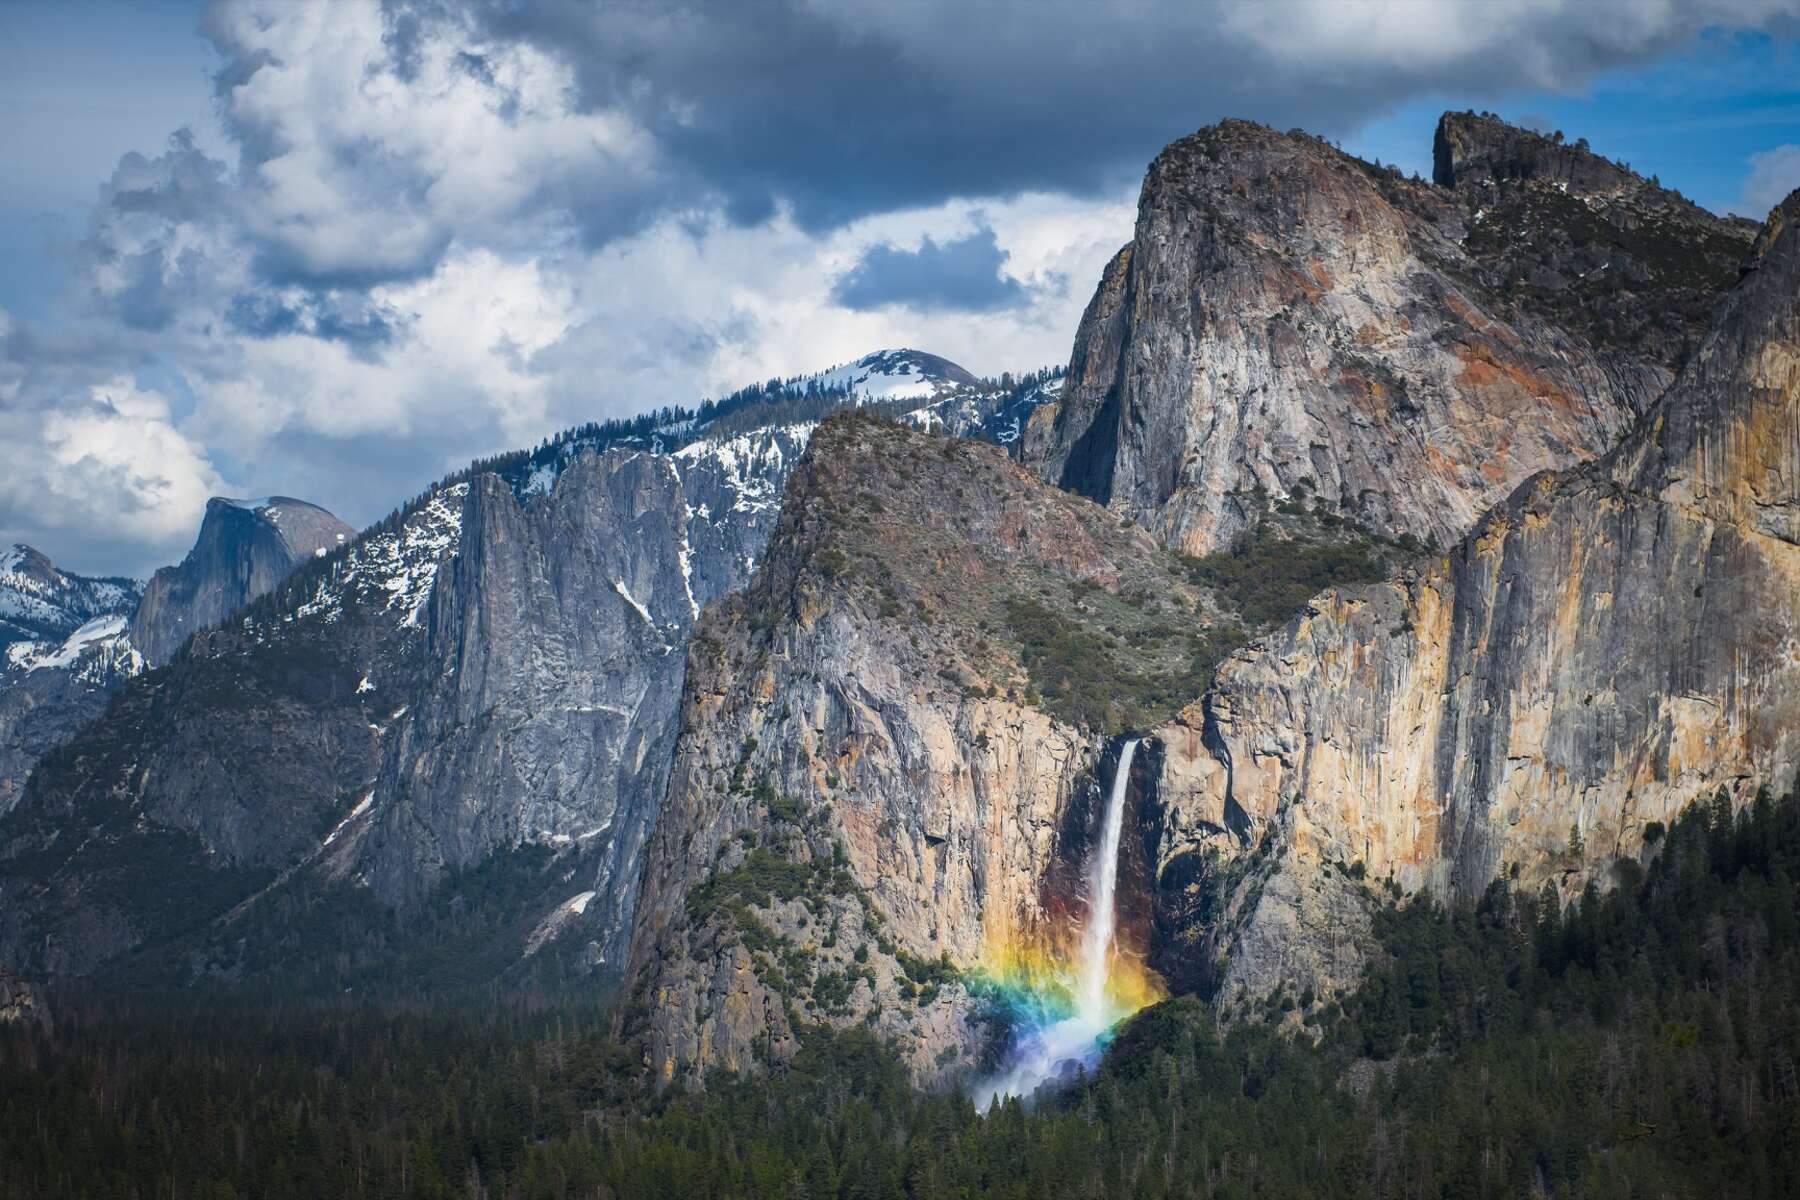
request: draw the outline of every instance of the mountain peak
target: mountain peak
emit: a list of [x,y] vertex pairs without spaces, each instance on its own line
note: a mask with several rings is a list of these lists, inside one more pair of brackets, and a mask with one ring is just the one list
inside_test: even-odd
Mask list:
[[941,356],[909,348],[892,348],[874,351],[850,363],[837,366],[809,377],[804,382],[822,389],[845,388],[856,394],[875,400],[932,399],[949,390],[979,384],[980,380],[972,372]]
[[1579,195],[1616,195],[1637,192],[1649,182],[1626,167],[1591,151],[1585,137],[1566,142],[1560,130],[1550,135],[1508,123],[1490,113],[1446,112],[1439,119],[1434,138],[1434,182],[1446,189],[1477,181],[1492,182],[1537,180],[1558,184]]
[[25,543],[16,543],[0,557],[0,574],[17,574],[37,578],[45,582],[53,580],[59,573],[50,559],[40,551]]
[[282,496],[251,499],[216,497],[209,499],[196,543],[180,565],[159,570],[150,582],[132,624],[132,636],[151,664],[167,662],[193,631],[212,626],[274,586],[304,560],[323,555],[355,538],[355,531],[328,511],[310,502]]

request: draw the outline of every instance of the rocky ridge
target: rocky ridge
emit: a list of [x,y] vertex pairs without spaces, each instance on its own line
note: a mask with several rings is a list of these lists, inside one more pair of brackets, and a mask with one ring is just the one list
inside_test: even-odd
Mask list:
[[[1146,536],[1084,500],[1043,487],[997,450],[849,415],[822,425],[789,487],[776,535],[749,588],[706,612],[692,639],[678,744],[663,812],[647,846],[629,968],[635,1001],[623,1020],[627,1032],[643,1036],[648,1065],[664,1080],[786,1055],[806,1023],[868,1021],[899,1045],[925,1080],[972,1066],[985,1046],[979,996],[959,979],[1017,948],[1056,937],[1058,917],[1079,901],[1074,882],[1097,816],[1095,776],[1109,741],[1082,718],[1074,684],[1032,657],[1078,653],[1115,699],[1136,689],[1151,699],[1178,693],[1200,629],[1220,618],[1210,599]],[[1059,624],[1052,638],[1039,640],[1040,623]]]
[[0,557],[0,817],[18,801],[30,771],[42,754],[103,711],[108,696],[124,680],[142,669],[142,660],[128,639],[127,623],[140,598],[139,583],[125,578],[92,579],[59,570],[44,554],[20,544]]
[[61,572],[41,553],[20,545],[0,559],[0,771],[0,816],[22,796],[27,776],[43,756],[103,713],[113,692],[150,664],[166,661],[190,634],[219,623],[287,577],[296,566],[343,543],[352,531],[323,508],[288,498],[248,501],[215,498],[209,501],[194,547],[180,565],[159,570],[147,585],[124,578],[90,579]]
[[[1222,550],[1253,526],[1270,501],[1314,497],[1373,531],[1448,545],[1528,476],[1605,452],[1666,386],[1677,359],[1656,336],[1591,314],[1590,295],[1602,282],[1570,283],[1599,244],[1596,223],[1638,254],[1615,273],[1641,279],[1606,312],[1679,310],[1678,321],[1701,322],[1713,296],[1731,282],[1751,231],[1704,214],[1626,172],[1589,170],[1583,157],[1556,179],[1516,179],[1506,169],[1535,134],[1446,118],[1448,184],[1437,187],[1355,159],[1312,137],[1230,120],[1172,144],[1150,165],[1132,243],[1109,265],[1080,325],[1061,403],[1039,408],[1023,440],[1022,458],[1043,478],[1103,503],[1190,554]],[[1612,189],[1604,198],[1571,192],[1593,179]],[[1542,259],[1562,274],[1532,274]]]
[[1533,311],[1601,346],[1611,346],[1676,372],[1708,329],[1721,290],[1733,282],[1758,227],[1756,222],[1713,214],[1674,192],[1592,152],[1586,144],[1511,126],[1490,115],[1451,112],[1441,118],[1434,137],[1434,183],[1454,196],[1468,216],[1469,231],[1462,244],[1488,288],[1503,297],[1508,311]]

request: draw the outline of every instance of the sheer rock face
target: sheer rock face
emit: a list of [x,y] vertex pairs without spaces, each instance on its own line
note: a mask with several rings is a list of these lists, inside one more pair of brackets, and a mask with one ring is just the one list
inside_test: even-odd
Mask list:
[[[1057,863],[1081,862],[1102,740],[1032,705],[1019,655],[991,613],[1009,593],[1086,581],[1109,593],[1126,588],[1195,601],[1147,536],[1083,500],[1043,487],[994,448],[931,437],[865,418],[833,419],[821,427],[789,490],[775,538],[749,589],[708,611],[694,634],[669,795],[646,850],[629,967],[634,999],[623,1025],[644,1038],[648,1063],[663,1080],[717,1066],[738,1069],[794,1049],[794,1019],[850,1024],[867,1016],[904,1051],[921,1080],[968,1067],[981,1041],[968,994],[958,983],[910,997],[901,956],[969,969],[994,948],[1034,944],[1059,904]],[[726,899],[777,859],[812,882],[803,896],[763,895],[735,915]],[[810,978],[850,974],[841,1005]]]
[[197,543],[180,565],[159,570],[149,582],[132,623],[132,639],[152,665],[166,664],[191,634],[218,624],[273,587],[309,558],[333,550],[355,537],[353,529],[322,508],[285,496],[263,500],[245,501],[216,498],[209,500]]
[[[449,870],[476,864],[499,849],[534,843],[565,851],[568,881],[550,916],[582,917],[596,956],[620,952],[633,875],[624,870],[654,812],[681,674],[680,646],[695,611],[682,565],[687,504],[668,457],[615,451],[584,455],[562,470],[550,495],[520,499],[491,474],[444,488],[392,528],[378,529],[298,583],[276,608],[198,636],[174,663],[127,688],[108,717],[33,778],[33,792],[5,830],[1,939],[18,960],[50,973],[82,973],[139,946],[198,938],[219,970],[237,971],[231,944],[276,891],[317,892],[338,881],[400,908],[418,901]],[[186,887],[191,901],[178,912],[136,898],[166,887]],[[95,830],[87,842],[62,837],[71,820]],[[563,902],[586,893],[588,901],[563,914]]]
[[522,504],[498,476],[473,479],[462,513],[460,551],[442,567],[429,601],[425,655],[436,673],[389,739],[367,818],[369,829],[350,838],[359,875],[388,900],[415,899],[445,867],[471,867],[501,848],[532,843],[580,847],[597,859],[580,890],[592,893],[581,912],[605,962],[621,958],[638,853],[663,788],[682,673],[682,648],[694,611],[682,563],[686,506],[680,481],[668,457],[612,451],[603,456],[586,455],[561,473],[552,496]]
[[[525,846],[549,851],[522,901],[526,924],[496,933],[485,970],[504,971],[557,942],[594,969],[621,963],[637,876],[635,862],[668,773],[687,633],[703,604],[743,585],[767,544],[785,482],[814,427],[805,423],[698,442],[675,453],[578,450],[540,481],[481,475],[441,486],[395,524],[378,526],[293,577],[267,602],[194,638],[168,665],[127,686],[105,718],[52,759],[0,842],[0,950],[43,975],[91,973],[131,953],[181,959],[177,975],[314,967],[338,953],[328,942],[278,933],[305,906],[347,890],[377,902],[354,921],[397,908],[404,928],[451,875]],[[255,962],[239,947],[253,925],[281,943]],[[332,929],[354,944],[367,930]]]
[[[1227,662],[1214,693],[1163,730],[1157,794],[1165,813],[1156,856],[1172,938],[1188,955],[1223,955],[1222,995],[1227,1005],[1264,996],[1285,980],[1326,993],[1353,984],[1360,956],[1342,953],[1340,926],[1355,917],[1299,921],[1265,880],[1289,877],[1282,889],[1356,893],[1345,881],[1353,864],[1410,892],[1473,896],[1502,874],[1531,890],[1550,883],[1569,896],[1618,857],[1638,854],[1648,822],[1668,822],[1691,800],[1723,787],[1741,802],[1757,784],[1785,785],[1800,758],[1800,304],[1800,193],[1776,211],[1746,275],[1676,383],[1614,452],[1583,468],[1535,477],[1487,516],[1450,555],[1398,582],[1324,594],[1275,637]],[[1266,838],[1277,850],[1237,893],[1232,917],[1204,931],[1180,918],[1208,871],[1227,870]],[[1242,946],[1276,941],[1287,947],[1285,957],[1241,953]]]
[[[1317,139],[1231,120],[1170,145],[1153,163],[1143,188],[1134,242],[1110,264],[1081,324],[1062,400],[1035,413],[1022,457],[1042,478],[1091,497],[1148,528],[1167,545],[1198,554],[1224,548],[1256,518],[1262,493],[1279,499],[1304,488],[1376,531],[1450,544],[1529,475],[1590,459],[1607,449],[1669,382],[1668,364],[1637,341],[1571,331],[1564,312],[1471,248],[1509,239],[1556,256],[1563,226],[1591,222],[1590,209],[1558,192],[1577,211],[1521,209],[1516,229],[1482,211],[1474,192],[1416,183],[1346,156]],[[1716,218],[1710,226],[1673,222],[1642,232],[1659,254],[1684,248],[1703,234],[1734,253],[1709,257],[1694,271],[1707,298],[1734,275],[1733,257],[1747,246],[1748,233]],[[1666,297],[1654,288],[1629,305],[1654,305]],[[1482,178],[1473,159],[1463,158],[1464,175]]]

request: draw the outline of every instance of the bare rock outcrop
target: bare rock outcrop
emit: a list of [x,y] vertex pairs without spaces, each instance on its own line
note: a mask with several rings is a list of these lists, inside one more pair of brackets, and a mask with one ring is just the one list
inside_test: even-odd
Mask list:
[[[1775,211],[1745,272],[1678,380],[1616,449],[1583,469],[1537,476],[1491,513],[1448,555],[1392,583],[1326,593],[1277,635],[1229,660],[1208,700],[1159,732],[1165,748],[1156,792],[1167,813],[1156,859],[1182,946],[1214,955],[1226,1004],[1263,997],[1284,978],[1328,992],[1352,981],[1331,920],[1298,920],[1268,878],[1391,880],[1400,892],[1471,897],[1500,876],[1570,895],[1620,857],[1638,854],[1651,823],[1667,823],[1694,799],[1724,789],[1741,803],[1759,784],[1786,785],[1800,760],[1800,259],[1800,193]],[[1230,917],[1205,929],[1180,919],[1211,881],[1234,888]],[[1299,948],[1277,966],[1242,947],[1273,940]],[[1226,811],[1241,813],[1240,833],[1229,830]]]
[[0,968],[0,1025],[23,1022],[38,1024],[49,1024],[49,1012],[30,985]]
[[[1484,150],[1495,137],[1450,119],[1449,186],[1433,186],[1347,156],[1317,138],[1230,120],[1172,144],[1153,162],[1143,188],[1134,240],[1109,266],[1081,324],[1061,402],[1034,413],[1022,457],[1043,478],[1096,500],[1149,529],[1167,545],[1197,554],[1225,548],[1257,519],[1266,502],[1308,492],[1373,531],[1448,545],[1531,474],[1588,460],[1607,450],[1666,386],[1676,362],[1666,337],[1647,335],[1630,314],[1671,309],[1697,329],[1749,240],[1748,229],[1662,200],[1669,195],[1612,164],[1557,172],[1507,169],[1520,153]],[[1586,259],[1621,249],[1642,270],[1605,272]],[[1588,292],[1605,292],[1614,322],[1592,317]],[[1538,136],[1499,124],[1509,145]]]
[[317,505],[286,497],[242,501],[216,497],[209,500],[196,544],[180,565],[159,569],[149,582],[132,622],[132,639],[152,665],[166,664],[190,635],[216,625],[274,587],[304,561],[336,549],[354,537],[356,531]]

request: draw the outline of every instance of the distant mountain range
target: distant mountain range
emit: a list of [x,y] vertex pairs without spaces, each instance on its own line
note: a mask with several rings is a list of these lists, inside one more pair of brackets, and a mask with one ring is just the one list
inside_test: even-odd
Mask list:
[[[44,640],[18,643],[0,702],[18,707],[10,776],[16,796],[32,763],[74,738],[40,773],[40,787],[69,786],[147,788],[114,813],[131,828],[108,827],[19,898],[104,927],[28,957],[36,969],[83,970],[147,942],[162,951],[226,933],[297,902],[424,904],[447,876],[508,854],[528,862],[532,889],[566,887],[578,901],[509,898],[510,963],[569,932],[593,963],[621,957],[638,845],[655,811],[683,672],[685,636],[702,605],[749,579],[779,509],[784,483],[823,414],[862,406],[964,435],[1014,442],[1030,409],[1056,393],[1058,372],[985,383],[950,361],[914,350],[886,350],[810,376],[766,382],[696,408],[582,427],[452,476],[360,536],[319,507],[290,499],[211,501],[193,552],[142,588],[121,580],[102,593],[112,608],[71,650]],[[190,889],[218,893],[237,907],[178,904],[164,923],[143,903],[107,911],[89,900],[96,873],[125,898]],[[135,858],[136,811],[151,811],[179,851],[100,869],[87,863],[101,845]],[[323,946],[249,947],[256,963],[207,963],[202,971],[225,974],[320,958]],[[98,815],[55,801],[27,807],[49,827]],[[132,683],[90,734],[75,736],[144,665],[169,666]],[[339,931],[354,940],[382,922],[368,915]],[[197,869],[208,882],[183,884],[180,864]]]

